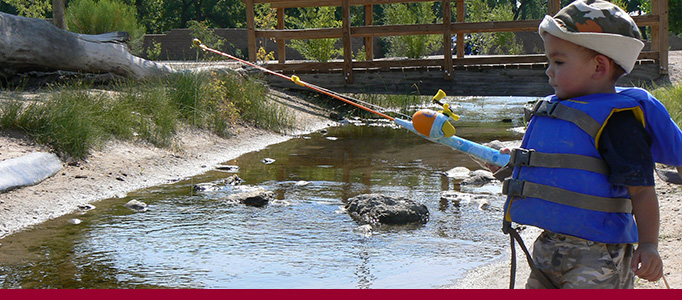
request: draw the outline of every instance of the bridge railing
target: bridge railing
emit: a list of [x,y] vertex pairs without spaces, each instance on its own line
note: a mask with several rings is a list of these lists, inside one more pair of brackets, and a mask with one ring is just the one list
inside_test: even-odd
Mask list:
[[[464,56],[464,35],[468,33],[482,33],[536,31],[541,20],[474,22],[465,22],[465,0],[442,0],[443,14],[443,23],[437,24],[372,25],[373,5],[396,3],[433,2],[428,0],[242,0],[246,7],[249,61],[256,62],[257,40],[263,38],[271,38],[276,40],[278,51],[278,63],[267,65],[270,69],[283,72],[330,71],[343,71],[346,83],[353,83],[353,69],[383,69],[401,67],[441,67],[445,78],[452,78],[454,65],[489,65],[535,63],[546,62],[546,57],[541,54],[483,56]],[[373,60],[373,37],[409,35],[432,35],[443,34],[443,58],[387,60]],[[638,26],[651,26],[650,50],[642,52],[639,58],[653,60],[660,64],[659,74],[667,74],[668,60],[668,0],[651,0],[652,14],[633,17]],[[305,62],[287,63],[285,54],[286,40],[301,39],[321,39],[324,38],[342,38],[344,56],[342,61],[322,62]],[[284,18],[284,9],[302,7],[322,7],[325,6],[342,7],[342,27],[335,28],[285,29]],[[255,20],[254,5],[269,3],[277,12],[277,29],[255,29]],[[365,49],[368,56],[366,61],[354,61],[352,57],[352,46],[351,42],[353,37],[361,37],[365,39]],[[350,6],[365,6],[365,26],[351,26]],[[548,14],[553,15],[561,9],[560,0],[548,0]],[[457,54],[454,58],[450,45],[453,34],[456,35]],[[456,2],[456,15],[453,21],[451,2]]]

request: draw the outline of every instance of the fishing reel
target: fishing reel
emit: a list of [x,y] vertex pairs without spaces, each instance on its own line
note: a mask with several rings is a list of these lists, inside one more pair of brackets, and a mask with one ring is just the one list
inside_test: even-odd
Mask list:
[[416,112],[412,117],[412,122],[416,131],[425,136],[434,139],[454,136],[456,132],[455,127],[449,122],[449,118],[455,121],[459,120],[459,116],[453,113],[450,109],[447,103],[444,104],[439,101],[446,96],[445,92],[443,90],[439,90],[437,94],[433,98],[433,102],[442,106],[444,111],[436,111],[429,109],[423,109]]

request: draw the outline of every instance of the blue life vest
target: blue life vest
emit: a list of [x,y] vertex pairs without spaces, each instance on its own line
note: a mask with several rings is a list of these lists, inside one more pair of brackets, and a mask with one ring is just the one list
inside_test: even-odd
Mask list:
[[[631,200],[625,186],[614,186],[608,182],[608,168],[598,151],[598,142],[602,131],[612,113],[631,110],[653,139],[652,152],[654,161],[676,166],[682,166],[682,132],[672,120],[662,104],[647,92],[639,88],[619,89],[617,94],[596,94],[568,100],[560,100],[554,96],[548,97],[542,104],[545,108],[544,113],[534,115],[530,121],[520,149],[516,149],[511,158],[515,165],[511,178],[505,182],[505,193],[509,196],[505,205],[505,221],[535,226],[554,232],[602,243],[636,243],[638,239],[637,227],[632,214]],[[554,166],[554,161],[563,162]],[[546,157],[542,163],[542,156]]]

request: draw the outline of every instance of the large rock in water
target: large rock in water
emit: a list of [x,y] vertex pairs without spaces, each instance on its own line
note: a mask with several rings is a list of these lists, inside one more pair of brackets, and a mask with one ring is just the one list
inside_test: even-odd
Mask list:
[[377,225],[382,224],[400,225],[409,224],[424,224],[428,222],[429,214],[427,207],[424,205],[402,197],[394,197],[381,194],[364,194],[350,198],[345,208],[353,219],[360,223],[365,224]]
[[235,194],[232,194],[226,197],[227,200],[234,203],[240,203],[248,206],[261,207],[266,206],[274,197],[274,192],[262,189],[253,191]]

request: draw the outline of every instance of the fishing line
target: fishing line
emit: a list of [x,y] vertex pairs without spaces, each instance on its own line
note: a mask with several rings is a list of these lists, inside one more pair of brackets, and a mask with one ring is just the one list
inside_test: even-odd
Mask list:
[[266,73],[291,81],[296,84],[313,90],[382,117],[431,141],[445,145],[473,156],[493,165],[502,166],[506,165],[509,160],[509,154],[501,154],[498,150],[455,136],[455,127],[448,121],[451,119],[456,121],[460,118],[450,110],[449,104],[439,102],[447,95],[441,90],[433,97],[434,103],[443,107],[443,111],[438,112],[427,109],[419,110],[411,117],[395,113],[407,117],[404,119],[392,117],[378,110],[386,111],[385,108],[351,97],[343,95],[334,91],[302,81],[295,75],[288,77],[284,75],[226,53],[204,46],[199,39],[193,39],[194,45],[201,49],[218,55],[223,56],[260,70]]
[[[299,77],[294,75],[290,77],[284,75],[273,71],[258,65],[236,57],[232,55],[210,48],[202,44],[200,40],[195,38],[193,41],[194,45],[203,50],[219,55],[223,56],[247,65],[258,69],[269,74],[291,81],[298,85],[306,87],[318,92],[329,96],[364,110],[380,116],[389,120],[393,121],[396,119],[377,110],[387,111],[385,108],[351,97],[344,95],[322,87],[317,86],[313,84],[301,81]],[[373,108],[367,107],[372,106]]]

